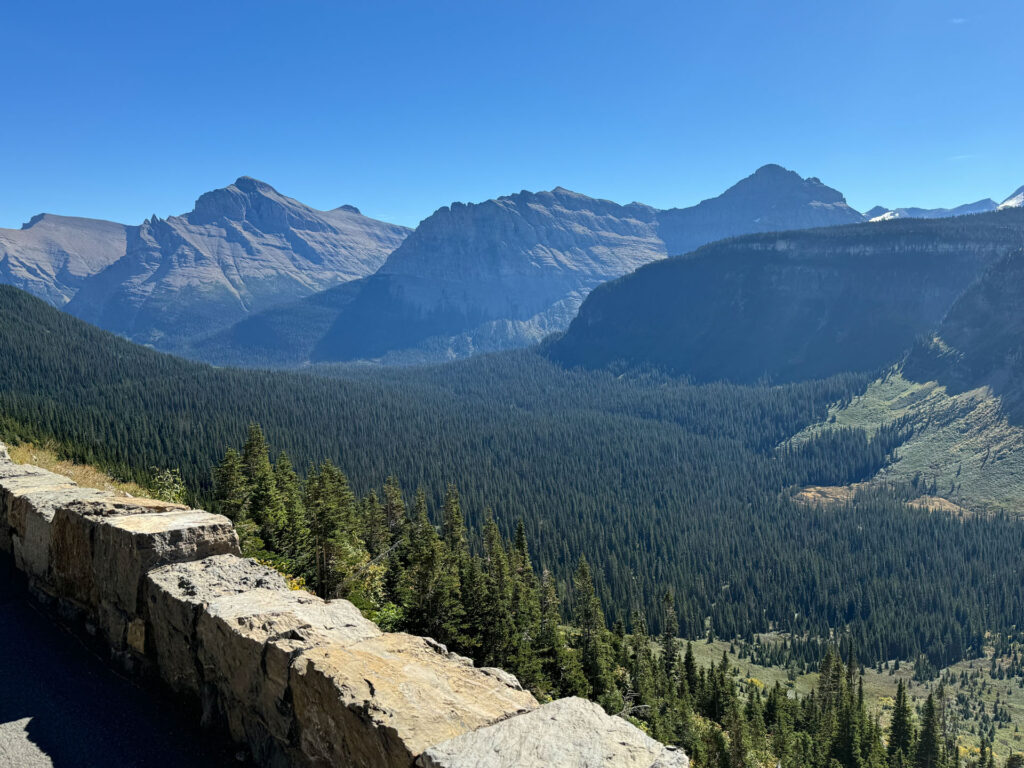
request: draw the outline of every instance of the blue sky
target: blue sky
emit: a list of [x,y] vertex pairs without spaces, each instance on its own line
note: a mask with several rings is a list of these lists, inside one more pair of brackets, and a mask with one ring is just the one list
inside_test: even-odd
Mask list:
[[875,204],[946,206],[990,196],[1001,200],[1024,182],[1024,68],[1020,57],[1024,2],[893,0],[883,2],[554,2],[488,0],[416,2],[297,0],[218,2],[7,3],[0,15],[0,226],[16,227],[41,210],[131,222],[188,211],[198,194],[250,174],[317,208],[353,203],[369,215],[413,225],[443,204],[560,186],[622,202],[638,200],[662,207],[691,204],[717,194],[764,163],[776,162],[837,187],[861,211]]

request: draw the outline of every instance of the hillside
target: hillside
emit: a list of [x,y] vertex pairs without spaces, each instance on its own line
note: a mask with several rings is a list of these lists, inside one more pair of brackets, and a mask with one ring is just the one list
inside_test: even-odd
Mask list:
[[42,214],[34,217],[19,230],[0,229],[0,282],[16,286],[45,299],[56,306],[64,306],[88,279],[124,256],[132,228],[115,222]]
[[898,360],[918,336],[935,328],[958,297],[991,264],[1024,244],[1024,215],[1017,209],[986,214],[935,220],[898,220],[773,235],[753,235],[709,245],[682,259],[653,264],[591,293],[565,335],[549,346],[552,359],[569,366],[659,369],[699,381],[722,379],[749,383],[765,377],[777,382],[827,376],[840,371],[881,369]]
[[873,477],[874,484],[897,483],[911,486],[974,512],[1024,514],[1024,491],[1019,478],[1024,477],[1024,394],[1021,371],[1024,307],[1019,290],[1024,281],[1024,251],[1015,251],[994,264],[956,301],[932,336],[918,341],[900,365],[870,385],[863,394],[831,409],[828,418],[798,434],[796,440],[837,427],[848,427],[871,436],[897,424],[902,434],[893,449],[892,457]]
[[583,299],[598,285],[648,264],[734,234],[856,222],[864,218],[848,206],[839,191],[770,164],[714,198],[687,209],[658,210],[639,203],[620,205],[560,188],[547,192],[522,192],[477,204],[454,203],[430,215],[387,260],[378,273],[359,284],[357,290],[310,298],[246,320],[228,331],[195,344],[188,354],[213,362],[259,362],[279,365],[364,359],[401,363],[446,360],[491,351],[528,346],[568,326]]

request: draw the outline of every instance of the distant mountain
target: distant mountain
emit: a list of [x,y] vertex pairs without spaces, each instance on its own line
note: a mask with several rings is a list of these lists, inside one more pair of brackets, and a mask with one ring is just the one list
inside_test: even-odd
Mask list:
[[877,206],[864,214],[865,218],[871,221],[881,221],[902,218],[922,218],[927,219],[942,218],[995,211],[1000,205],[989,198],[972,203],[966,204],[951,209],[943,208],[928,209],[916,207],[889,209]]
[[103,270],[125,254],[131,227],[108,221],[40,214],[34,217],[19,230],[0,229],[0,282],[24,289],[58,306],[63,306],[73,297],[87,278]]
[[228,187],[203,194],[190,213],[165,219],[152,218],[129,230],[125,255],[85,281],[65,308],[74,315],[134,340],[172,349],[181,341],[230,325],[251,313],[373,273],[406,236],[407,228],[366,218],[351,206],[321,212],[284,196],[265,183],[244,176]]
[[675,255],[685,254],[705,244],[728,237],[754,233],[821,227],[861,222],[864,216],[849,206],[842,194],[813,177],[804,179],[794,172],[769,163],[718,196],[689,208],[659,211],[659,236],[663,239],[670,254]]
[[780,381],[824,377],[841,371],[874,369],[896,362],[918,337],[938,325],[956,299],[989,265],[1024,245],[1024,210],[1017,209],[968,217],[927,220],[908,219],[768,235],[752,235],[708,245],[684,258],[649,265],[627,277],[600,287],[590,295],[563,337],[550,344],[549,355],[564,364],[590,367],[657,368],[703,381],[723,379],[749,383],[765,377]]
[[409,233],[407,228],[370,219],[349,204],[330,211],[318,211],[283,195],[265,183],[244,176],[230,186],[203,194],[189,214],[161,219],[154,216],[138,226],[45,214],[35,217],[20,230],[0,230],[0,281],[21,287],[82,318],[134,340],[172,349],[187,339],[225,327],[254,312],[372,274]]
[[999,206],[1000,209],[1009,208],[1017,208],[1024,207],[1024,185],[1018,189]]
[[955,394],[986,386],[1002,398],[1004,408],[1018,425],[1024,425],[1024,291],[1024,242],[1020,247],[994,264],[958,298],[932,336],[917,343],[903,364],[903,376],[918,382],[938,381],[951,393]]
[[190,354],[213,361],[242,363],[248,361],[287,365],[308,361],[378,359],[387,362],[409,362],[461,358],[480,352],[531,345],[552,332],[564,330],[589,292],[599,284],[710,241],[743,233],[848,223],[863,220],[834,189],[774,165],[765,166],[718,197],[687,209],[658,210],[639,203],[620,205],[559,188],[543,193],[523,192],[478,204],[452,204],[429,216],[387,260],[378,273],[347,290],[301,301],[248,319],[233,328],[193,347]]

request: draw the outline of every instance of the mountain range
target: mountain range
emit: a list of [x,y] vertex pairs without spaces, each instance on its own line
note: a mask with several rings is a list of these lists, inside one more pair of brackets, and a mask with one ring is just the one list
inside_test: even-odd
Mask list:
[[199,341],[191,350],[193,356],[218,362],[288,364],[366,359],[390,362],[418,362],[460,358],[476,353],[530,345],[567,327],[584,298],[599,284],[710,241],[741,234],[863,221],[863,216],[848,206],[840,192],[775,165],[767,165],[718,196],[690,208],[661,210],[639,203],[620,205],[560,188],[540,193],[523,192],[478,204],[454,204],[442,208],[422,222],[371,278],[252,317],[214,338]]
[[839,191],[776,165],[766,165],[719,195],[691,207],[662,210],[640,203],[622,205],[560,188],[537,193],[525,191],[475,204],[454,203],[438,210],[413,230],[365,217],[352,205],[321,212],[279,193],[269,185],[248,177],[199,197],[192,212],[162,219],[155,216],[136,226],[41,213],[18,230],[0,230],[0,281],[21,287],[79,317],[135,341],[215,363],[283,366],[354,360],[402,363],[445,360],[529,345],[566,330],[591,290],[648,264],[694,251],[705,244],[743,235],[853,224],[870,219],[942,218],[1021,205],[1024,189],[999,206],[990,199],[952,209],[875,209],[863,215],[849,206]]
[[231,185],[202,195],[188,214],[161,219],[155,216],[136,226],[44,214],[33,218],[19,230],[0,230],[0,280],[21,287],[83,319],[132,339],[170,350],[187,339],[234,323],[251,313],[374,273],[410,230],[362,216],[356,207],[343,206],[330,211],[318,211],[283,195],[264,183],[244,176]]

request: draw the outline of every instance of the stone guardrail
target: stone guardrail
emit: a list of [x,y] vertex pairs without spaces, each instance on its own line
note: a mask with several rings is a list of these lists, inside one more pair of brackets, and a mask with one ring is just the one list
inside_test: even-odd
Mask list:
[[511,675],[499,669],[479,668],[433,640],[400,633],[383,633],[346,600],[325,601],[305,591],[291,590],[280,574],[240,555],[236,532],[228,518],[177,505],[83,488],[67,478],[33,466],[14,464],[0,443],[0,544],[27,578],[31,594],[109,649],[112,658],[127,670],[160,680],[176,694],[195,703],[206,725],[224,728],[262,766],[326,766],[452,768],[573,767],[688,768],[685,753],[659,744],[631,724],[580,698],[568,698],[541,705]]

